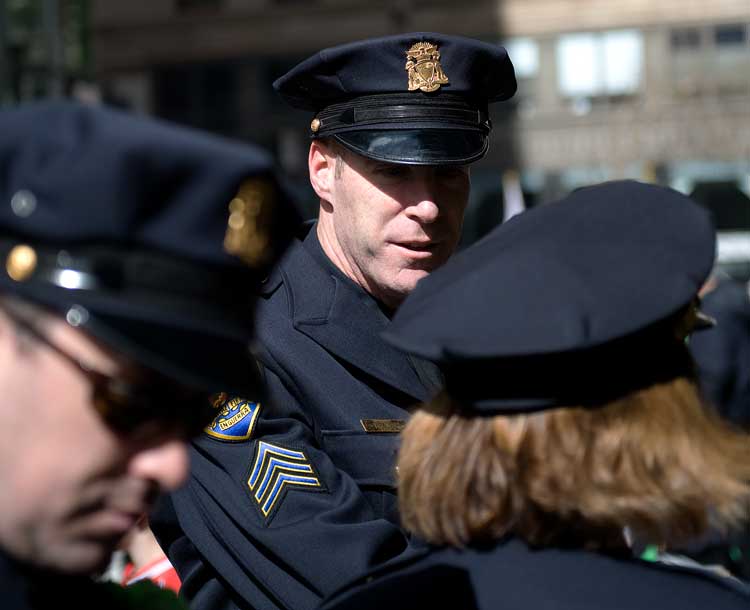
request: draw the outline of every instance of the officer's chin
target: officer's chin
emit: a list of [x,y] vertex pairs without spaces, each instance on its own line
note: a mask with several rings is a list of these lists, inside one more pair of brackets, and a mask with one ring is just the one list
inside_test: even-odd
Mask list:
[[38,567],[58,573],[73,575],[91,575],[95,576],[102,575],[108,568],[112,560],[113,552],[117,547],[120,537],[107,540],[90,540],[78,541],[60,548],[48,547],[44,556],[35,558],[32,563]]

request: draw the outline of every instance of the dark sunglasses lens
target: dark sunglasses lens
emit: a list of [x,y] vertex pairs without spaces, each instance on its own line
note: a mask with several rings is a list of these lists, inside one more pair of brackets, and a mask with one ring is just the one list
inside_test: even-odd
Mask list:
[[204,394],[200,394],[183,403],[183,407],[177,415],[182,423],[186,432],[189,437],[197,436],[207,427],[211,425],[216,416],[216,410],[213,406],[208,395]]
[[154,384],[146,389],[125,394],[119,389],[97,387],[95,400],[97,409],[112,428],[121,434],[136,434],[148,431],[156,434],[179,433],[187,437],[192,437],[198,434],[213,421],[215,411],[207,394],[182,391],[169,391]]
[[147,420],[144,410],[140,406],[136,406],[119,400],[119,396],[104,392],[98,391],[95,395],[94,403],[97,410],[109,427],[119,433],[129,435],[143,428]]

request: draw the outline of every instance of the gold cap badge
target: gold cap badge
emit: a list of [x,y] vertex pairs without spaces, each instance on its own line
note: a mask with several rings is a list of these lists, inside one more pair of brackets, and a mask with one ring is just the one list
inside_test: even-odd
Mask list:
[[436,45],[426,42],[420,42],[415,44],[406,52],[407,60],[405,67],[408,74],[408,91],[420,90],[424,92],[431,92],[435,91],[445,84],[449,84],[449,80],[440,63],[440,54]]
[[224,241],[224,247],[227,252],[239,258],[252,267],[257,267],[269,260],[270,255],[272,220],[272,210],[274,202],[274,189],[272,184],[266,180],[258,178],[254,178],[243,181],[237,194],[229,204],[230,215],[228,220],[227,229]]
[[34,271],[37,265],[37,255],[35,251],[32,247],[25,245],[17,245],[11,249],[6,260],[6,270],[9,277],[16,281],[21,282],[29,278]]

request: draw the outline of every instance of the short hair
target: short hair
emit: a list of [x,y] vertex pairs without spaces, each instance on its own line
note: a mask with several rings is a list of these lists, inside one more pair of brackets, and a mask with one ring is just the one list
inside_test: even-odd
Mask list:
[[638,541],[671,545],[703,534],[709,527],[724,530],[738,525],[747,516],[750,505],[750,437],[705,407],[693,378],[681,377],[633,392],[600,408],[567,407],[529,414],[472,417],[444,393],[424,410],[416,413],[404,431],[398,463],[400,512],[404,526],[432,543],[461,546],[514,533],[533,545],[583,546],[590,549],[624,547],[623,529],[628,527]]
[[335,159],[334,177],[337,181],[341,178],[343,170],[343,165],[348,152],[348,149],[334,138],[332,137],[326,137],[318,140],[329,152]]

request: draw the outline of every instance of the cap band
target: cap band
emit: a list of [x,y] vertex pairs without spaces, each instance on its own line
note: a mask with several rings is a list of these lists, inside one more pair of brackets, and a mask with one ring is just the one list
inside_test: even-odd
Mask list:
[[413,95],[396,94],[365,96],[329,106],[319,112],[311,127],[312,137],[323,137],[345,131],[359,130],[371,128],[384,129],[394,129],[413,128],[417,124],[422,127],[433,127],[445,129],[468,129],[488,133],[491,128],[487,107],[481,108],[459,95],[444,95],[439,98],[420,98]]
[[535,411],[563,407],[602,407],[636,390],[683,376],[692,376],[693,371],[689,354],[683,342],[673,337],[669,325],[661,324],[656,328],[597,347],[578,351],[496,359],[449,365],[446,371],[446,390],[473,414],[487,416]]
[[[75,250],[48,246],[27,246],[16,240],[0,240],[0,260],[5,261],[5,273],[14,281],[24,284],[50,285],[58,288],[96,293],[116,297],[124,293],[145,296],[150,294],[159,300],[183,301],[192,308],[208,302],[217,307],[238,309],[237,296],[235,292],[226,288],[237,282],[246,281],[251,272],[239,267],[230,271],[173,259],[162,253],[133,252],[125,249],[108,246],[91,246]],[[14,254],[20,247],[31,248],[35,253],[34,266],[26,271],[22,279],[13,276],[10,268]]]

